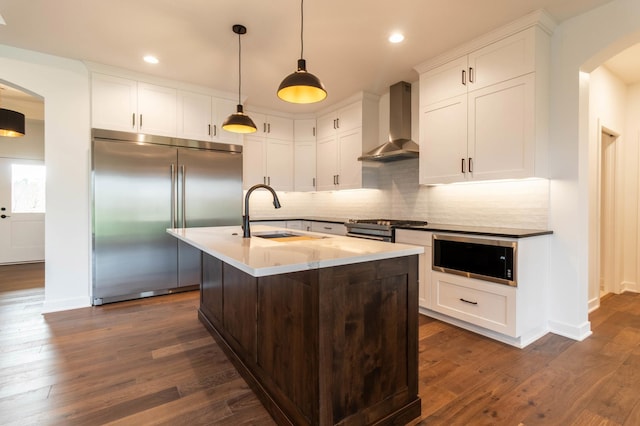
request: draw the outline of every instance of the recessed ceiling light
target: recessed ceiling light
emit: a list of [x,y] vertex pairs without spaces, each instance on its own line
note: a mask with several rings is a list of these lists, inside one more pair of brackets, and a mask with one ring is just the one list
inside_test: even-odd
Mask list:
[[395,32],[391,34],[388,39],[390,43],[399,43],[403,41],[404,39],[404,35],[398,32]]
[[159,62],[158,58],[155,58],[157,57],[150,55],[144,56],[144,61],[151,64],[158,64]]

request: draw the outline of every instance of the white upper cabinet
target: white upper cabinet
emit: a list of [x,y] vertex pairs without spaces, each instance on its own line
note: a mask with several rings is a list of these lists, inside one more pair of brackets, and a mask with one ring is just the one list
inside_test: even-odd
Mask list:
[[546,175],[547,137],[548,67],[550,38],[546,29],[533,23],[524,29],[493,41],[444,63],[434,62],[421,65],[416,68],[420,73],[420,139],[419,184],[434,184],[476,180],[511,179]]
[[172,88],[139,82],[124,78],[98,73],[92,73],[92,127],[122,131],[145,133],[172,137],[176,137],[177,91]]
[[457,96],[530,73],[535,71],[535,30],[531,28],[490,44],[485,47],[431,69],[420,76],[420,105],[424,106]]
[[334,111],[321,115],[317,120],[317,159],[316,177],[317,190],[321,191],[325,190],[356,189],[366,187],[375,187],[377,183],[375,173],[358,160],[362,153],[374,148],[378,143],[378,97],[364,93],[362,98]]
[[316,191],[316,119],[301,119],[294,121],[294,187],[295,191]]
[[222,124],[227,116],[235,112],[236,104],[234,101],[214,97],[204,94],[183,91],[179,91],[178,94],[177,110],[178,114],[177,121],[177,136],[181,138],[207,141],[211,141],[234,144],[240,143],[240,135],[222,130]]
[[258,129],[256,133],[244,135],[243,162],[243,185],[246,190],[256,184],[262,183],[272,186],[275,190],[294,191],[294,154],[293,131],[293,119],[248,112]]
[[178,91],[178,113],[177,124],[178,122],[177,136],[181,138],[199,140],[211,140],[211,132],[212,102],[210,96],[190,92]]

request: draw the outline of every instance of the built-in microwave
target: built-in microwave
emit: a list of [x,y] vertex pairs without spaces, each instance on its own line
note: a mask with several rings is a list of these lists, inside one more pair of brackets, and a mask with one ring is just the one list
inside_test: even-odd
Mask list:
[[517,242],[508,240],[476,238],[452,235],[433,234],[433,250],[432,269],[438,271],[465,276],[512,286],[517,286],[516,272],[517,256]]

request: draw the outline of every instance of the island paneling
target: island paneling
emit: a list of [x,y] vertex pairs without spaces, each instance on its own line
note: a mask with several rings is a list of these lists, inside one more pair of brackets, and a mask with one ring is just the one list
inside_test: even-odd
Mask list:
[[418,353],[417,342],[418,326],[417,267],[418,257],[414,255],[273,275],[255,277],[203,252],[200,318],[279,424],[312,425],[394,425],[407,423],[420,415],[417,369]]

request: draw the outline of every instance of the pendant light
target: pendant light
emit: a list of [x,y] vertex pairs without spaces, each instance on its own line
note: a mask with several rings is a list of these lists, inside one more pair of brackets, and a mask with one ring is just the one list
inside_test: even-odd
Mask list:
[[293,103],[304,104],[319,102],[326,98],[327,93],[321,81],[314,75],[308,72],[306,68],[306,62],[303,58],[304,48],[303,36],[304,22],[303,6],[304,0],[301,0],[301,51],[300,58],[297,63],[297,71],[284,78],[279,87],[277,93],[278,97],[285,101]]
[[241,103],[241,43],[240,38],[242,34],[246,34],[247,30],[245,26],[237,24],[232,27],[234,33],[238,34],[239,49],[238,66],[239,73],[238,96],[238,100],[237,111],[227,117],[223,123],[222,128],[227,131],[235,133],[252,133],[257,131],[257,127],[249,116],[244,113],[242,104]]
[[19,137],[24,136],[25,132],[25,118],[24,114],[8,109],[0,108],[0,136],[9,137]]

